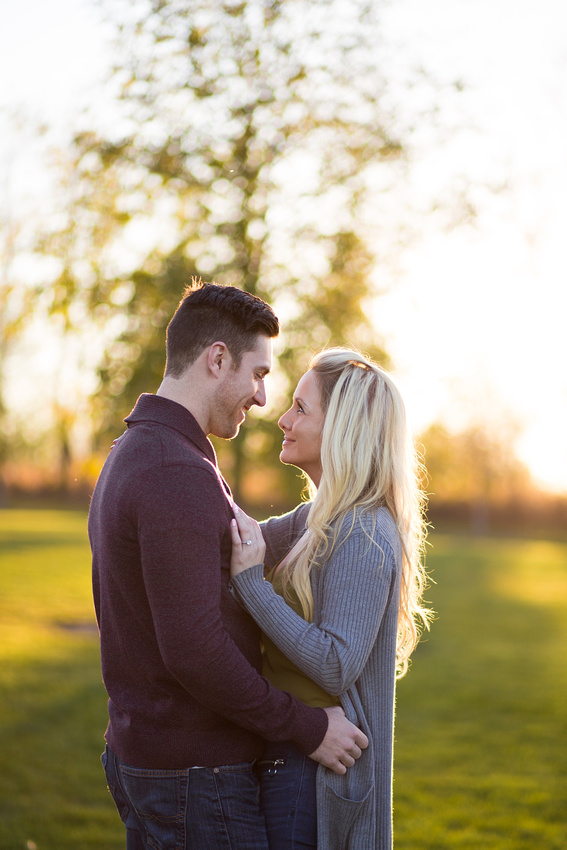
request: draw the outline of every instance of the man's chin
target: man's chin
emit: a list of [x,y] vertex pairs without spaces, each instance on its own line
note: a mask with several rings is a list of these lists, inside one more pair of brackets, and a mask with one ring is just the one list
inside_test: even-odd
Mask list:
[[239,434],[241,422],[236,424],[234,424],[229,428],[219,428],[211,432],[216,438],[227,440],[231,440]]

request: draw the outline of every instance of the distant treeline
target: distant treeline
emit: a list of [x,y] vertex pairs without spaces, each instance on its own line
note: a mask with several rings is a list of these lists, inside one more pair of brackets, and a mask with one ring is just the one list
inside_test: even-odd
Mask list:
[[567,540],[567,495],[554,495],[546,493],[534,494],[496,503],[461,500],[449,501],[433,498],[429,501],[428,517],[432,527],[440,531],[466,532],[478,535],[493,535],[508,534],[524,536],[550,536],[556,539]]
[[[567,495],[533,492],[503,501],[485,501],[478,499],[449,500],[431,496],[429,500],[427,514],[431,529],[440,532],[479,535],[546,536],[567,541]],[[29,508],[75,508],[87,512],[93,487],[92,483],[86,481],[70,486],[45,486],[29,488],[14,485],[0,489],[0,508],[6,509]],[[298,496],[294,498],[284,491],[278,500],[273,493],[269,501],[256,492],[252,498],[243,503],[243,507],[258,519],[284,512],[295,506],[300,498],[298,486]]]

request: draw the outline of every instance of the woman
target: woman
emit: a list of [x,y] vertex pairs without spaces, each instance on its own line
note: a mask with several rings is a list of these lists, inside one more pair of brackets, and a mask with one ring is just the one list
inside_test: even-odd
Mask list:
[[264,675],[312,706],[342,705],[348,718],[369,737],[369,747],[342,776],[316,765],[292,744],[269,744],[261,765],[261,788],[271,850],[318,847],[322,850],[389,850],[392,845],[392,764],[395,679],[406,672],[410,655],[418,640],[418,625],[428,627],[431,612],[421,605],[426,576],[421,562],[425,533],[417,456],[406,425],[403,401],[391,377],[380,367],[352,350],[330,349],[316,355],[298,385],[291,407],[278,422],[285,435],[280,460],[299,467],[308,478],[311,500],[290,513],[258,525],[237,508],[232,525],[233,553],[231,570],[235,592],[264,633]]

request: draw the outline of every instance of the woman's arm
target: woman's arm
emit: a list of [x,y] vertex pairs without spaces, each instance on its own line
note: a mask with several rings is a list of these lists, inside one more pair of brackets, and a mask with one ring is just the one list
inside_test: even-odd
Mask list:
[[339,694],[351,686],[359,676],[374,645],[387,603],[396,586],[397,562],[392,547],[384,535],[376,529],[373,544],[358,523],[351,534],[324,566],[320,610],[315,609],[315,623],[308,623],[296,614],[263,578],[261,567],[255,567],[233,578],[233,584],[242,602],[261,628],[300,669],[330,694]]

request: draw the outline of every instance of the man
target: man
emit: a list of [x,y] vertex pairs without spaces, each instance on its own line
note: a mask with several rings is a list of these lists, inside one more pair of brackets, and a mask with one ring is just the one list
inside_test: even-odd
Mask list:
[[263,739],[296,741],[312,758],[342,774],[367,744],[365,736],[345,719],[341,709],[310,709],[261,678],[258,628],[233,598],[229,585],[233,507],[230,491],[220,474],[208,433],[229,439],[237,434],[249,408],[266,404],[264,381],[272,366],[272,339],[280,331],[275,313],[263,301],[235,288],[193,282],[168,326],[166,372],[156,395],[143,394],[126,420],[129,430],[115,443],[96,485],[89,515],[89,535],[93,556],[93,590],[100,633],[103,678],[109,697],[109,722],[103,761],[110,789],[127,830],[127,850],[155,847],[251,850],[268,850],[253,765],[263,748]]

